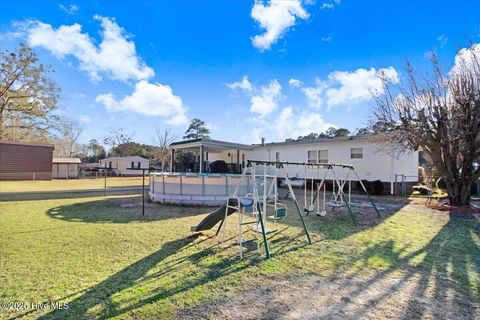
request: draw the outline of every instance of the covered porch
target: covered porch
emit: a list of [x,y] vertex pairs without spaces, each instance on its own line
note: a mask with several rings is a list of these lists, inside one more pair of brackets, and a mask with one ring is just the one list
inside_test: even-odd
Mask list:
[[215,140],[208,138],[197,139],[174,142],[169,146],[171,154],[170,161],[170,172],[223,173],[240,174],[246,163],[246,152],[250,151],[252,146],[236,143]]

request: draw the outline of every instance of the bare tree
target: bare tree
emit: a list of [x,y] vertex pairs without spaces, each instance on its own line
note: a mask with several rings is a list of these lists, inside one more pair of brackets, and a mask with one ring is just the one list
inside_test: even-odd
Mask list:
[[37,55],[32,52],[31,49],[21,45],[16,51],[4,51],[0,52],[0,139],[15,140],[47,140],[48,132],[56,122],[57,117],[51,113],[56,109],[59,90],[55,83],[49,78],[50,68],[40,64]]
[[165,167],[169,160],[171,155],[170,154],[169,146],[177,137],[173,136],[170,129],[162,129],[158,127],[155,130],[155,134],[152,138],[153,144],[157,147],[155,154],[157,160],[161,163],[162,171],[165,171]]
[[83,131],[84,127],[80,122],[73,120],[65,118],[60,120],[58,127],[58,136],[59,140],[56,146],[57,154],[63,156],[68,157],[72,157],[76,152],[77,142],[79,137]]
[[468,205],[470,201],[471,186],[480,176],[480,169],[478,165],[480,161],[480,66],[479,47],[472,46],[458,55],[454,66],[447,75],[443,73],[434,55],[432,58],[433,76],[427,77],[418,75],[408,63],[407,68],[407,81],[395,86],[389,85],[384,81],[385,93],[377,97],[377,106],[371,126],[378,132],[382,132],[384,140],[388,137],[391,142],[400,143],[403,148],[414,149],[421,147],[430,158],[445,182],[449,196],[450,205]]
[[132,141],[133,133],[126,133],[123,128],[122,128],[118,126],[114,126],[109,128],[109,134],[108,136],[104,138],[104,144],[108,145],[112,149],[113,149],[119,145],[131,142]]

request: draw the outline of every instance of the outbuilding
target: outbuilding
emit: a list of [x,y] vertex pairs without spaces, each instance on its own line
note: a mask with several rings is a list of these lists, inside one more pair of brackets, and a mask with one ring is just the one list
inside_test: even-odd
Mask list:
[[75,179],[79,178],[79,168],[81,161],[79,158],[62,158],[54,157],[52,164],[52,177],[55,179]]
[[50,144],[10,141],[0,141],[0,180],[52,180],[52,162],[54,145]]

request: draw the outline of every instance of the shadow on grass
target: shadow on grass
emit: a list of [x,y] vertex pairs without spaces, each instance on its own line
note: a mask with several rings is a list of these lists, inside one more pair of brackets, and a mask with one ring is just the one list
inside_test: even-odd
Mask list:
[[[22,201],[45,200],[75,199],[80,198],[99,197],[104,195],[103,189],[99,189],[95,191],[84,190],[66,191],[43,191],[21,192],[4,193],[0,193],[0,202],[13,201]],[[141,195],[142,191],[141,187],[136,189],[118,187],[120,188],[113,188],[106,191],[106,196],[125,195]]]
[[[197,241],[199,235],[193,235],[188,237],[168,242],[159,250],[148,256],[141,259],[94,286],[84,291],[80,296],[69,302],[69,308],[65,310],[54,310],[38,319],[67,319],[94,318],[104,319],[126,314],[145,305],[151,305],[156,302],[169,304],[172,296],[192,290],[210,282],[233,273],[239,272],[252,265],[256,264],[259,260],[251,260],[246,263],[240,263],[237,256],[228,257],[224,259],[220,259],[208,264],[201,261],[216,254],[223,249],[214,248],[220,244],[213,245],[203,250],[182,256],[182,253],[208,239]],[[131,299],[118,299],[117,294],[125,290],[129,290],[136,286],[140,286],[144,289]],[[175,308],[167,309],[167,311],[163,310],[159,311],[158,317],[172,316],[176,312]],[[204,272],[194,272],[188,271],[188,265],[203,266]],[[155,268],[159,264],[163,265],[160,271],[148,274],[151,269]],[[175,259],[166,261],[171,255],[181,255]],[[169,283],[161,282],[163,279],[176,279]]]
[[[363,304],[363,308],[356,310],[355,316],[360,318],[370,313],[382,300],[393,299],[399,294],[404,295],[409,292],[404,309],[403,319],[418,319],[427,316],[427,312],[432,312],[434,318],[444,319],[453,316],[458,319],[472,319],[479,316],[480,300],[480,246],[478,240],[480,236],[480,220],[472,215],[472,219],[456,218],[451,215],[450,219],[427,245],[414,252],[405,255],[406,248],[395,249],[395,244],[393,240],[385,241],[367,248],[360,255],[349,261],[348,266],[367,266],[373,260],[380,261],[388,267],[360,284],[354,282],[350,283],[348,279],[337,279],[344,282],[344,286],[350,288],[347,301],[352,301],[368,293],[383,282],[389,283],[376,297]],[[337,314],[338,308],[348,308],[348,303],[341,301],[326,318],[332,317]],[[397,280],[388,282],[388,278],[393,276]],[[411,282],[415,283],[412,288]],[[449,317],[448,312],[452,313]]]
[[[310,233],[318,236],[324,239],[339,240],[368,229],[380,224],[411,202],[408,198],[397,198],[393,199],[387,196],[383,197],[378,197],[374,200],[377,205],[382,202],[390,204],[388,208],[380,211],[382,217],[378,220],[375,212],[372,207],[360,207],[352,206],[352,210],[356,218],[356,223],[353,221],[346,208],[337,208],[333,210],[327,207],[327,215],[323,217],[318,216],[313,212],[307,216],[303,211],[302,213],[308,229]],[[285,225],[303,228],[299,217],[293,202],[294,201],[288,200],[281,201],[288,206],[288,218],[276,222],[280,225]],[[356,195],[352,197],[352,201],[365,201],[366,197]],[[274,213],[268,212],[267,215],[271,215]]]
[[[477,319],[480,315],[480,222],[478,216],[470,219],[452,217],[421,249],[411,251],[406,243],[404,247],[399,247],[394,240],[385,240],[366,247],[362,248],[336,269],[331,276],[323,279],[316,274],[302,275],[285,286],[266,282],[263,288],[249,288],[232,296],[220,297],[212,302],[187,310],[186,314],[195,318],[200,314],[225,316],[230,315],[229,310],[239,308],[241,304],[250,305],[250,309],[239,311],[238,318],[287,318],[291,315],[325,319],[346,319],[391,317],[398,319],[421,319],[425,318],[444,319]],[[298,290],[293,298],[291,293],[297,286]],[[286,296],[291,297],[286,304],[284,300]],[[306,298],[313,303],[308,304]],[[321,302],[315,303],[316,298]]]
[[46,213],[50,218],[73,222],[104,223],[116,223],[145,222],[192,216],[202,214],[208,212],[211,208],[199,208],[182,206],[162,205],[154,203],[145,202],[145,215],[142,215],[142,195],[129,196],[122,197],[105,198],[101,200],[92,201],[63,205],[49,209]]

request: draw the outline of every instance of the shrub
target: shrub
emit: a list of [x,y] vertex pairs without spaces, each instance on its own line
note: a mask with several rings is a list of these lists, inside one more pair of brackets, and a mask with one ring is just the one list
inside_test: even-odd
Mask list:
[[413,186],[412,188],[414,192],[418,192],[418,194],[423,195],[428,195],[430,193],[431,189],[429,187],[421,185],[416,185],[418,186]]
[[228,171],[226,162],[222,160],[218,160],[216,161],[215,161],[210,164],[210,168],[212,173],[227,173]]
[[425,167],[424,169],[421,165],[419,168],[418,166],[418,183],[425,185],[426,183],[426,174]]
[[383,195],[384,193],[384,183],[380,180],[374,180],[372,184],[373,193],[376,195]]

